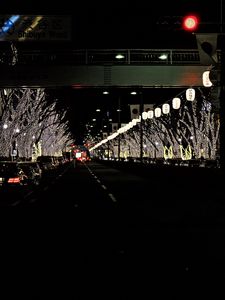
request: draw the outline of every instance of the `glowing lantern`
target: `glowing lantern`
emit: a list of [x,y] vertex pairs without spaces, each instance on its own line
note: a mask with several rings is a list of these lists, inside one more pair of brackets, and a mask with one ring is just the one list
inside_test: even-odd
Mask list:
[[180,98],[176,97],[177,98],[173,98],[172,103],[173,110],[174,109],[179,109],[181,104],[181,102]]
[[170,111],[170,105],[166,103],[164,105],[163,103],[162,110],[164,114],[168,114]]
[[148,113],[147,112],[143,112],[142,115],[143,120],[146,120],[148,117]]
[[161,108],[157,107],[156,109],[155,107],[155,117],[160,117],[161,115]]
[[202,77],[202,81],[204,86],[207,87],[211,87],[213,85],[212,82],[211,82],[209,77],[210,71],[205,71],[204,73],[203,71]]
[[195,90],[192,88],[190,88],[186,90],[186,99],[189,101],[194,101],[195,99]]
[[149,110],[147,113],[148,115],[149,120],[150,119],[154,117],[154,111],[153,110]]

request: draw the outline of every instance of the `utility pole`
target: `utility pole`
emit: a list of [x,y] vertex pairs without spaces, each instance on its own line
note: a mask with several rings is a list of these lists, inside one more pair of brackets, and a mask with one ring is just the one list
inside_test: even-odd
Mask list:
[[140,114],[141,118],[140,125],[140,161],[142,164],[143,160],[143,123],[142,114],[144,105],[143,104],[143,93],[141,89],[140,89],[139,93],[140,97]]

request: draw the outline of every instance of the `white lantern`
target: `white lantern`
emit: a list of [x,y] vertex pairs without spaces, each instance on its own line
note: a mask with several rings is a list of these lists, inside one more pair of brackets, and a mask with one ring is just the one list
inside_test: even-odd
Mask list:
[[181,104],[181,102],[180,98],[176,97],[177,98],[173,98],[172,103],[173,110],[174,109],[179,109]]
[[153,110],[149,110],[147,113],[149,119],[153,118],[154,116],[154,111]]
[[133,126],[135,126],[137,122],[137,119],[134,119],[131,121]]
[[143,120],[145,120],[149,117],[148,116],[147,112],[142,112],[142,116]]
[[157,107],[156,109],[155,107],[155,117],[160,117],[161,115],[161,108]]
[[190,101],[194,101],[195,99],[195,90],[192,88],[190,88],[186,90],[186,100]]
[[164,105],[163,103],[162,110],[164,114],[168,114],[170,111],[170,105],[166,103]]
[[209,77],[210,71],[205,71],[204,73],[203,71],[202,77],[202,81],[204,86],[207,87],[211,87],[213,85],[212,82],[211,82]]

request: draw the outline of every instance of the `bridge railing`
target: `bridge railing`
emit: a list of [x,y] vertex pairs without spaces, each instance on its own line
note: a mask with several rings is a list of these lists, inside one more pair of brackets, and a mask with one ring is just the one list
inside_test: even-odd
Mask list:
[[194,49],[183,50],[165,49],[94,49],[79,49],[77,50],[61,50],[49,51],[45,50],[19,51],[17,64],[21,65],[25,65],[29,64],[34,65],[108,65],[106,64],[115,65],[131,65],[129,64],[146,65],[200,65],[200,60],[198,50]]

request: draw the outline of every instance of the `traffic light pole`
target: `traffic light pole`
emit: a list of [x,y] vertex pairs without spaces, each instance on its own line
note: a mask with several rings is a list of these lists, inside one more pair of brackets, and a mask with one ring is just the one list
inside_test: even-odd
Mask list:
[[[122,127],[121,126],[121,117],[120,113],[121,109],[121,105],[120,96],[118,99],[118,128]],[[121,138],[119,133],[118,138],[118,161],[120,161],[120,148]]]

